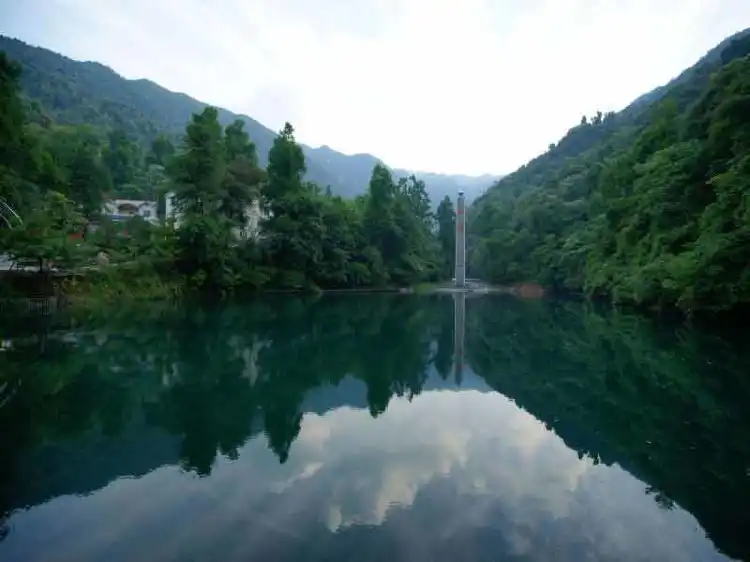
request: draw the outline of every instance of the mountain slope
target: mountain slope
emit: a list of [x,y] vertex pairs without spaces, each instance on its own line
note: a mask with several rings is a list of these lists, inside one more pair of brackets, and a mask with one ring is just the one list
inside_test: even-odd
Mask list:
[[722,56],[732,55],[727,51],[732,45],[750,37],[750,27],[729,37],[712,49],[694,65],[667,84],[642,95],[620,112],[600,115],[600,121],[595,117],[583,124],[574,127],[555,145],[517,170],[498,180],[477,203],[479,208],[484,200],[518,194],[522,191],[543,186],[570,165],[570,159],[579,157],[589,151],[603,148],[606,143],[612,148],[625,146],[649,121],[651,108],[669,93],[671,99],[675,101],[679,109],[683,109],[696,100],[709,83],[711,75],[722,65]]
[[743,31],[729,38],[667,86],[643,96],[621,112],[585,119],[547,152],[495,184],[471,208],[470,241],[472,273],[497,282],[537,281],[555,287],[657,306],[679,305],[685,308],[730,308],[750,301],[750,202],[746,187],[750,181],[750,31]]
[[729,37],[710,50],[694,65],[681,73],[665,85],[659,87],[639,97],[626,108],[623,112],[635,112],[638,108],[647,106],[662,99],[669,91],[692,80],[694,85],[698,87],[705,86],[708,78],[722,63],[722,57],[728,47],[733,43],[750,35],[750,27]]
[[[122,129],[145,144],[161,132],[177,138],[181,136],[191,115],[202,110],[207,105],[182,93],[172,92],[147,79],[127,80],[108,67],[95,62],[79,62],[43,48],[31,46],[17,39],[0,36],[0,49],[22,66],[21,86],[39,120],[50,119],[63,124],[90,124],[98,127]],[[365,192],[373,167],[379,160],[370,154],[345,155],[326,146],[315,148],[303,146],[307,162],[307,179],[323,186],[330,185],[334,192],[346,196],[354,196]],[[459,189],[465,189],[469,195],[477,195],[498,178],[491,176],[475,178],[437,174],[417,174],[420,179],[429,177],[428,189],[434,204],[446,194],[452,195]],[[219,108],[219,121],[224,125],[241,118],[250,137],[256,145],[262,166],[266,164],[267,156],[276,133],[250,117]],[[407,171],[393,171],[397,175],[406,175]]]

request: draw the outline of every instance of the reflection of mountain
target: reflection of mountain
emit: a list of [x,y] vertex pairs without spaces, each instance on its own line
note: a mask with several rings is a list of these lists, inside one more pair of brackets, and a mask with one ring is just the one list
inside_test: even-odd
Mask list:
[[[431,559],[439,551],[442,559],[465,560],[503,559],[503,552],[522,558],[534,550],[534,560],[618,559],[705,560],[719,559],[711,552],[679,551],[687,544],[695,545],[702,537],[689,538],[696,526],[683,511],[665,515],[643,492],[643,485],[624,471],[595,464],[590,458],[581,458],[531,416],[498,394],[463,391],[457,393],[424,392],[410,403],[398,398],[379,421],[368,419],[359,412],[335,410],[326,415],[307,417],[295,447],[294,463],[297,474],[308,473],[304,467],[316,467],[313,476],[293,481],[291,497],[302,498],[307,509],[320,509],[320,518],[335,535],[319,532],[311,542],[324,545],[320,552],[335,551],[346,559],[346,549],[359,542],[358,559],[374,560]],[[267,507],[270,520],[289,518],[293,511],[281,501]],[[571,556],[570,537],[574,537],[585,556]],[[310,522],[302,517],[285,525],[291,529]],[[282,548],[268,559],[287,559]],[[659,540],[666,532],[671,541]]]
[[[122,479],[86,498],[59,498],[13,518],[14,530],[0,552],[10,562],[26,560],[23,554],[53,552],[61,559],[90,560],[172,560],[185,551],[195,560],[437,560],[667,560],[702,562],[724,560],[700,532],[693,517],[679,509],[663,511],[644,492],[645,485],[621,469],[597,465],[589,458],[581,458],[532,416],[497,393],[431,391],[392,400],[387,411],[374,420],[366,410],[341,407],[322,414],[306,413],[289,460],[281,466],[260,435],[241,447],[237,460],[217,459],[210,479],[194,478],[164,466],[138,479]],[[40,535],[46,538],[44,545],[28,546]]]
[[311,389],[306,395],[302,404],[302,411],[322,414],[337,407],[347,405],[353,408],[364,409],[368,409],[367,398],[367,388],[363,381],[347,376],[335,385],[325,385]]
[[[364,304],[349,299],[310,307],[273,302],[250,317],[241,308],[148,318],[141,323],[90,325],[90,331],[59,332],[16,341],[3,380],[23,391],[0,411],[2,427],[16,427],[16,432],[0,434],[0,498],[6,509],[37,504],[59,495],[88,493],[121,476],[139,476],[164,464],[179,464],[200,474],[208,474],[218,452],[231,457],[253,435],[264,432],[277,455],[284,460],[299,429],[299,416],[306,411],[322,413],[344,405],[381,412],[392,393],[419,392],[427,379],[433,317],[418,318],[420,303],[377,299]],[[390,353],[378,354],[391,334],[399,340]],[[25,374],[36,371],[45,375],[31,380]],[[432,387],[451,386],[437,377]],[[378,376],[380,371],[392,372],[391,378]]]
[[160,429],[152,427],[136,422],[125,427],[120,434],[113,436],[89,433],[70,441],[63,441],[41,446],[31,454],[20,459],[18,474],[23,475],[14,481],[13,497],[15,506],[31,506],[41,504],[55,497],[71,494],[80,495],[99,489],[119,477],[140,477],[160,466],[179,463],[179,442],[175,437]]
[[[71,440],[57,441],[41,445],[18,460],[18,477],[13,480],[13,507],[38,505],[58,496],[87,494],[103,487],[113,480],[123,477],[139,477],[161,466],[180,464],[180,438],[160,428],[146,424],[143,420],[134,420],[115,435],[107,435],[95,430],[85,432]],[[319,414],[345,407],[367,411],[367,387],[359,380],[347,377],[338,384],[310,389],[301,406],[301,412]],[[442,380],[433,372],[424,385],[424,391],[457,388],[455,382]],[[463,381],[461,388],[473,388],[483,391],[490,390],[481,378],[471,374]],[[259,426],[247,438],[256,435],[264,429]]]
[[[359,409],[368,409],[367,394],[367,387],[363,381],[350,377],[346,377],[335,385],[327,385],[311,389],[306,395],[303,401],[301,411],[305,413],[313,413],[322,414],[328,411],[344,406]],[[484,379],[470,372],[465,374],[459,386],[454,379],[444,379],[432,368],[427,369],[428,376],[422,387],[422,392],[447,389],[472,389],[484,392],[493,391],[487,384]]]
[[[64,494],[86,494],[121,476],[140,476],[161,466],[178,464],[203,476],[213,472],[221,456],[234,460],[253,442],[268,446],[285,465],[268,468],[284,475],[308,447],[309,431],[330,413],[354,410],[352,420],[393,411],[394,397],[413,398],[427,390],[454,389],[454,304],[451,297],[345,296],[310,302],[268,299],[260,305],[177,311],[140,321],[135,313],[122,320],[90,321],[86,332],[76,331],[74,337],[45,337],[45,355],[19,345],[5,353],[6,368],[0,377],[19,389],[0,411],[0,427],[14,427],[15,432],[0,434],[0,510],[37,504]],[[656,333],[649,322],[630,315],[600,315],[573,305],[558,307],[490,297],[466,301],[464,389],[499,390],[554,429],[572,449],[608,464],[619,464],[656,489],[654,498],[664,506],[672,499],[698,517],[718,546],[737,556],[750,552],[741,526],[749,495],[746,475],[749,420],[745,405],[750,389],[734,375],[742,366],[725,364],[737,353],[703,340],[697,331],[682,331],[678,340]],[[343,506],[329,517],[330,526],[344,528],[347,510],[355,515],[360,508]],[[317,459],[300,470],[328,475]],[[401,400],[398,407],[409,409],[409,402]]]
[[698,517],[714,541],[733,557],[750,558],[750,542],[745,531],[745,515],[750,496],[750,481],[746,476],[750,460],[750,411],[746,406],[750,397],[750,382],[747,378],[747,353],[740,362],[736,349],[688,328],[672,334],[637,316],[614,313],[604,317],[591,310],[582,314],[579,305],[552,306],[542,303],[526,303],[502,299],[503,314],[495,314],[492,307],[478,307],[468,314],[473,324],[467,350],[473,367],[493,388],[514,399],[563,438],[569,447],[607,464],[618,464],[653,487],[655,500],[667,506],[674,501]]

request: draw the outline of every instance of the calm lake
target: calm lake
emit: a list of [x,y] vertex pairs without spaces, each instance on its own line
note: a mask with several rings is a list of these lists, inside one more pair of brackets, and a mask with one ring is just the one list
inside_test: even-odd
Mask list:
[[707,561],[750,558],[750,352],[747,345],[688,325],[671,326],[634,314],[595,309],[586,304],[449,294],[445,295],[331,295],[320,298],[270,297],[251,303],[165,310],[111,311],[86,320],[58,318],[43,324],[22,323],[3,330],[0,352],[0,561],[401,561],[602,560]]

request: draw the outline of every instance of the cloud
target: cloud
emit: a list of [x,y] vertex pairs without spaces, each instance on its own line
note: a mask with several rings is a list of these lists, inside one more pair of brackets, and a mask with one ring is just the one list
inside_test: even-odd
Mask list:
[[300,140],[312,145],[327,144],[346,153],[371,152],[394,166],[452,173],[508,172],[558,140],[584,114],[621,108],[639,95],[668,81],[726,36],[750,22],[750,4],[744,0],[683,0],[678,11],[672,3],[652,0],[461,0],[362,0],[355,2],[340,0],[229,0],[219,3],[202,0],[121,0],[99,3],[80,0],[31,0],[21,3],[3,0],[3,31],[78,58],[100,60],[129,77],[147,77],[167,87],[254,117],[275,130],[287,119],[295,124]]
[[547,559],[575,553],[580,546],[595,559],[721,560],[693,517],[679,508],[664,512],[645,492],[645,485],[618,467],[598,465],[567,448],[563,441],[529,414],[498,393],[429,391],[410,400],[394,397],[385,413],[373,420],[368,411],[342,407],[321,415],[306,413],[287,463],[279,465],[262,436],[245,444],[236,461],[220,460],[209,478],[200,479],[166,466],[138,479],[121,479],[86,497],[62,497],[11,518],[12,531],[0,549],[10,559],[28,559],[39,536],[45,536],[44,548],[76,560],[109,558],[114,546],[122,557],[163,559],[188,550],[195,558],[246,559],[283,559],[298,549],[323,548],[329,556],[342,544],[394,545],[405,552],[419,551],[434,557],[444,544],[478,548],[477,536],[491,537],[496,554],[530,555],[531,559]]

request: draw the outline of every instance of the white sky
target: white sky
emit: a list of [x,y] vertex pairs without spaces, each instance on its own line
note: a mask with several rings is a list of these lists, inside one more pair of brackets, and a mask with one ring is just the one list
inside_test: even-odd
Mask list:
[[344,153],[369,152],[395,167],[446,173],[508,173],[557,141],[583,114],[620,109],[641,94],[673,78],[726,36],[750,25],[750,0],[87,0],[0,0],[0,32],[75,58],[103,62],[128,78],[146,77],[170,89],[252,117],[277,131],[287,119],[296,127],[298,140],[313,146],[325,144]]

